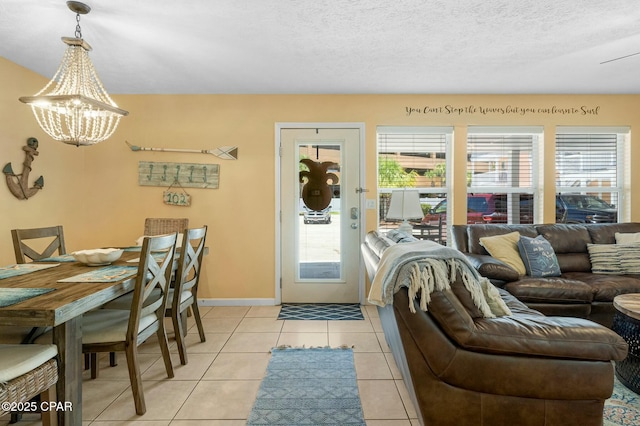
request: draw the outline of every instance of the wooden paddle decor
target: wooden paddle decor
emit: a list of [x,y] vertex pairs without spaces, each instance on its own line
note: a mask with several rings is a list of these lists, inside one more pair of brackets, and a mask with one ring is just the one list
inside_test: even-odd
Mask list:
[[149,151],[170,152],[193,153],[211,154],[222,159],[234,160],[238,160],[238,148],[234,146],[225,146],[213,149],[204,149],[200,150],[194,149],[170,148],[142,147],[130,144],[128,141],[125,141],[132,151]]
[[305,205],[312,210],[319,211],[324,209],[331,203],[332,195],[331,188],[328,183],[330,180],[333,185],[338,184],[339,178],[333,173],[327,173],[327,169],[331,166],[336,165],[336,163],[330,162],[316,162],[308,158],[299,160],[299,162],[307,166],[309,171],[299,171],[299,182],[304,184],[302,191],[302,198]]
[[23,169],[20,175],[14,173],[11,163],[7,163],[2,170],[6,177],[6,182],[11,193],[17,198],[21,200],[27,199],[35,195],[44,185],[44,180],[42,175],[36,180],[31,188],[28,187],[29,183],[29,175],[32,169],[31,164],[35,157],[39,154],[37,150],[38,146],[38,140],[33,137],[27,138],[27,144],[21,148],[25,151],[25,159],[23,163]]

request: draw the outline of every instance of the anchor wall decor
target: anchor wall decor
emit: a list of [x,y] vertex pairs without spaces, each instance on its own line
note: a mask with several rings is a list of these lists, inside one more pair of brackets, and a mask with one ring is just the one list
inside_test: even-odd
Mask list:
[[39,154],[37,150],[38,146],[38,140],[33,137],[27,138],[27,144],[21,148],[25,151],[25,159],[23,163],[23,169],[21,174],[15,174],[12,167],[11,163],[7,163],[4,167],[2,171],[5,174],[8,187],[12,194],[17,198],[21,200],[27,199],[35,195],[38,191],[44,187],[44,180],[42,175],[36,180],[31,188],[28,187],[29,183],[29,175],[32,169],[31,164],[35,157]]

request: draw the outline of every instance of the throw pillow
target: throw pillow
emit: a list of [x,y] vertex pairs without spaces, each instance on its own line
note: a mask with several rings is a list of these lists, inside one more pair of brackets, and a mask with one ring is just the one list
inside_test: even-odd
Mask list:
[[480,243],[492,257],[497,258],[517,271],[520,276],[524,276],[526,273],[526,269],[520,255],[518,248],[518,242],[520,238],[520,233],[516,231],[510,233],[488,237],[484,237],[480,238]]
[[606,274],[640,274],[640,247],[636,244],[587,244],[590,259],[593,273]]
[[557,258],[551,244],[541,235],[534,238],[525,236],[521,236],[518,242],[518,248],[526,270],[527,274],[532,277],[541,277],[560,276],[561,273]]
[[616,232],[615,235],[615,239],[617,244],[629,244],[640,243],[640,233],[622,233]]

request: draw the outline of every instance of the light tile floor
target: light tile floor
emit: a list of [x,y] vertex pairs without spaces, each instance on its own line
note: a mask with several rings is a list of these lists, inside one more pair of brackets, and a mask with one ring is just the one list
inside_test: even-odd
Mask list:
[[[140,360],[147,411],[142,417],[135,414],[124,354],[119,354],[119,366],[109,368],[107,357],[101,358],[100,378],[91,381],[86,371],[83,386],[83,426],[121,426],[125,425],[154,426],[238,426],[245,425],[270,358],[269,349],[280,345],[301,346],[336,346],[347,345],[353,347],[359,392],[367,426],[418,426],[419,422],[401,376],[385,341],[376,309],[372,306],[362,306],[365,321],[309,321],[277,320],[280,306],[248,307],[201,307],[207,342],[200,342],[193,320],[189,317],[188,346],[189,363],[185,366],[180,365],[174,340],[171,344],[175,376],[172,380],[167,378],[157,342],[150,340],[140,347]],[[32,415],[25,417],[18,425],[29,426],[42,424]],[[8,417],[1,417],[0,425],[7,425]],[[171,325],[168,321],[168,330],[172,338]]]

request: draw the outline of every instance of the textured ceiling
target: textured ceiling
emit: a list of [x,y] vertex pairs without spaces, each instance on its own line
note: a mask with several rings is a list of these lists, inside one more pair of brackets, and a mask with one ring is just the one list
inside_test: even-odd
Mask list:
[[[481,0],[190,0],[87,0],[93,11],[81,18],[82,37],[93,46],[91,57],[108,92],[118,94],[215,94],[288,94],[483,93],[612,93],[640,94],[640,55],[604,64],[600,62],[640,52],[640,5],[637,0]],[[65,47],[59,37],[75,35],[75,16],[62,0],[0,0],[0,56],[50,78],[58,67]]]

